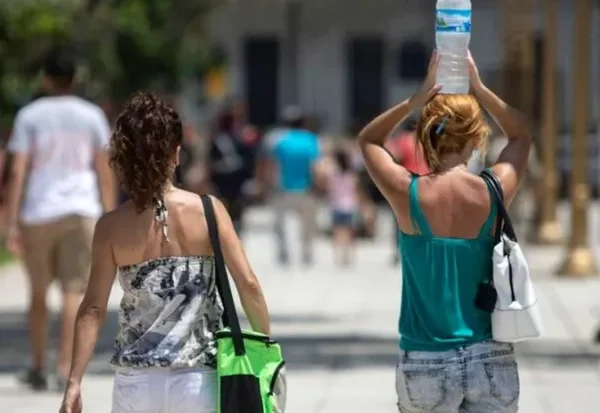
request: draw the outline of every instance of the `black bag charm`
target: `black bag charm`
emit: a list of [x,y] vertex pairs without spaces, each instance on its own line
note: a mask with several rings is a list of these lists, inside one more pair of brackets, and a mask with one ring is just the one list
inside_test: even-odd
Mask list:
[[494,286],[491,282],[483,282],[479,284],[477,294],[475,300],[475,304],[477,308],[488,313],[492,313],[494,311],[498,296],[497,292]]

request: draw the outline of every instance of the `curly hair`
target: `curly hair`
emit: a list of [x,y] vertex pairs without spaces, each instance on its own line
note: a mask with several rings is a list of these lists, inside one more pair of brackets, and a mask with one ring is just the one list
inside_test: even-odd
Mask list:
[[143,211],[153,205],[157,200],[162,198],[163,193],[174,171],[174,162],[177,150],[183,140],[183,129],[181,120],[177,112],[163,100],[154,94],[146,92],[140,92],[131,99],[117,118],[109,150],[110,164],[118,178],[121,187],[130,198],[139,212]]
[[423,149],[425,159],[431,171],[436,172],[440,170],[442,158],[448,154],[461,154],[470,144],[472,148],[484,152],[487,147],[487,143],[491,130],[485,119],[484,112],[474,96],[466,94],[456,95],[437,95],[424,106],[417,123],[417,137]]

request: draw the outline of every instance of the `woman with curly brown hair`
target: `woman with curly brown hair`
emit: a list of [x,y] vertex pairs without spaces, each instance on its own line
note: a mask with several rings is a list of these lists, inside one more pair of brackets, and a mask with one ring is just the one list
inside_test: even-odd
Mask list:
[[[111,363],[116,369],[113,397],[113,413],[159,413],[216,412],[217,389],[214,334],[221,326],[222,309],[217,296],[213,254],[201,199],[198,195],[175,188],[172,183],[182,139],[182,123],[176,111],[155,95],[141,92],[131,100],[117,119],[110,145],[111,164],[130,200],[100,219],[95,228],[92,252],[92,268],[87,291],[78,313],[72,366],[61,412],[66,413],[80,412],[82,408],[80,383],[98,338],[99,330],[105,318],[110,292],[116,273],[123,291],[115,350]],[[241,302],[253,328],[258,332],[269,334],[270,326],[267,308],[260,285],[249,264],[245,252],[223,205],[213,197],[224,258],[241,297]]]
[[[487,184],[482,178],[467,171],[466,165],[474,149],[484,150],[490,130],[484,115],[484,108],[498,124],[508,139],[508,143],[491,169],[501,184],[505,201],[508,205],[514,197],[526,168],[532,138],[520,115],[500,99],[482,83],[473,60],[469,57],[472,94],[454,95],[438,94],[440,87],[435,84],[437,59],[434,55],[425,84],[420,92],[377,117],[360,132],[359,140],[369,173],[392,207],[401,231],[400,244],[402,251],[402,284],[401,313],[399,322],[400,354],[396,378],[399,411],[403,413],[515,413],[518,407],[519,389],[518,371],[512,344],[494,342],[491,333],[491,314],[476,305],[478,290],[492,274],[493,229],[496,215],[496,207]],[[421,109],[417,129],[417,136],[431,174],[417,177],[396,163],[384,147],[384,142],[397,124],[405,119],[415,109]]]

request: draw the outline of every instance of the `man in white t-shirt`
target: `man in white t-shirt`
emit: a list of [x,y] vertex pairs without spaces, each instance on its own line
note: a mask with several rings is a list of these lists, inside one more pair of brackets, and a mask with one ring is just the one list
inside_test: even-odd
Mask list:
[[32,367],[21,375],[22,382],[37,390],[48,388],[46,374],[46,345],[48,338],[48,316],[46,297],[49,286],[55,280],[59,281],[63,292],[63,301],[57,373],[57,382],[62,388],[70,368],[74,322],[81,298],[87,286],[94,223],[103,212],[114,208],[116,193],[106,151],[110,135],[110,127],[104,114],[99,107],[71,94],[76,67],[74,59],[66,51],[56,51],[47,61],[44,67],[43,88],[48,95],[32,102],[18,111],[7,151],[12,155],[7,198],[8,246],[12,252],[21,254],[29,276],[31,304],[29,312],[30,345],[32,353]]

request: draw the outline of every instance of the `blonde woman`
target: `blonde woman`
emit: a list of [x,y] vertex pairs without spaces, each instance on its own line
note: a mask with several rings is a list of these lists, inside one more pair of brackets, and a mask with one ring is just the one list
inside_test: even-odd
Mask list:
[[[485,108],[508,137],[508,143],[491,169],[500,181],[507,205],[513,200],[526,167],[532,139],[528,130],[518,113],[499,98],[482,83],[474,62],[469,58],[472,94],[456,95],[437,95],[440,87],[435,84],[437,60],[435,55],[430,65],[427,79],[418,93],[380,115],[367,125],[360,134],[359,140],[369,173],[392,207],[401,231],[400,244],[402,251],[402,285],[401,313],[399,322],[400,354],[396,381],[399,411],[405,413],[514,413],[518,410],[519,388],[518,370],[512,345],[493,341],[491,337],[491,315],[475,306],[478,289],[490,276],[492,269],[493,230],[496,216],[496,209],[485,180],[469,172],[466,165],[474,150],[485,148],[490,130],[484,115]],[[431,173],[425,176],[416,176],[394,161],[384,147],[384,142],[397,124],[420,108],[416,134]]]

